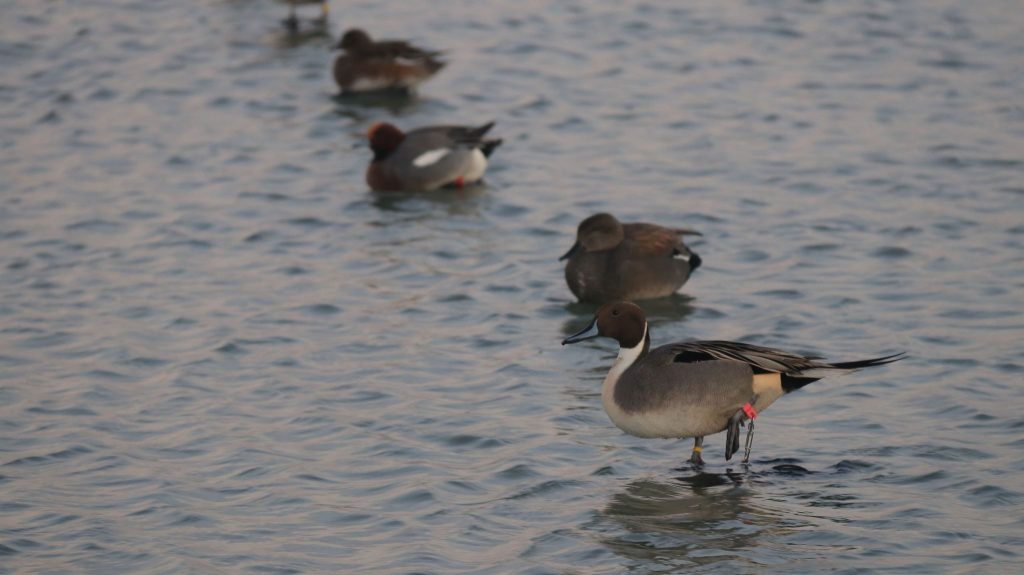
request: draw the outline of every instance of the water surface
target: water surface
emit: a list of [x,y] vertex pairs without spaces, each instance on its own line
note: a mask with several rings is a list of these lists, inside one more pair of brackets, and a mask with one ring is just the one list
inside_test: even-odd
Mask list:
[[[9,573],[793,573],[1008,573],[1020,569],[1024,526],[1024,124],[1024,13],[1017,2],[689,2],[682,6],[612,2],[334,2],[331,29],[290,37],[278,26],[285,7],[269,1],[165,2],[130,0],[51,2],[16,0],[4,5],[0,57],[0,572]],[[573,303],[556,258],[571,245],[577,221],[601,209],[629,220],[693,227],[705,235],[693,245],[706,262],[678,296],[646,304],[655,344],[686,338],[738,339],[846,360],[907,350],[903,363],[816,383],[774,405],[760,420],[750,467],[723,462],[723,437],[709,437],[703,473],[684,465],[690,442],[629,438],[611,425],[601,408],[598,387],[615,351],[607,341],[560,348],[559,339],[585,325],[594,307]],[[375,195],[363,185],[365,128],[382,119],[405,127],[444,122],[481,123],[493,118],[503,139],[484,186],[412,197]],[[451,64],[411,102],[334,99],[331,40],[352,24],[447,51]]]

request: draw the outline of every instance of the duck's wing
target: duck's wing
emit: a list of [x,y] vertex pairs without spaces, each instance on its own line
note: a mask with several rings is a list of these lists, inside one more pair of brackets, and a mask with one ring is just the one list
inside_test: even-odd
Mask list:
[[359,51],[366,57],[399,59],[416,60],[433,60],[440,56],[442,52],[421,49],[405,41],[399,40],[386,40],[382,41],[374,42],[372,46],[368,46]]
[[757,374],[767,372],[806,376],[817,370],[853,370],[890,363],[902,359],[905,354],[901,353],[869,359],[846,362],[827,362],[816,356],[805,356],[777,349],[739,342],[713,341],[680,342],[666,346],[675,354],[672,361],[685,363],[716,360],[732,361],[748,364]]
[[498,139],[489,139],[484,137],[489,130],[494,126],[496,122],[492,121],[479,126],[467,126],[447,125],[423,127],[410,131],[406,136],[420,139],[432,148],[444,147],[449,148],[465,148],[472,149],[488,147],[492,149],[502,140]]
[[681,228],[670,228],[648,223],[629,223],[623,225],[624,236],[631,244],[633,253],[640,255],[652,257],[672,257],[677,255],[690,256],[691,252],[682,239],[682,235],[702,235],[698,232],[693,230]]

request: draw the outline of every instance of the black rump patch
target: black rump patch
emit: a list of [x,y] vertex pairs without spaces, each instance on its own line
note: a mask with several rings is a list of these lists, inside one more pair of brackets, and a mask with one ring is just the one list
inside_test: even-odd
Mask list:
[[785,393],[787,393],[800,389],[808,384],[819,380],[821,378],[813,377],[806,377],[794,376],[786,374],[781,374],[781,384]]

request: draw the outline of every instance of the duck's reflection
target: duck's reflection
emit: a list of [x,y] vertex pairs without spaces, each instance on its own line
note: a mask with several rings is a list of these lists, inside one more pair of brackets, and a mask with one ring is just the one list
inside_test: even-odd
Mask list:
[[437,211],[430,208],[442,208],[441,213],[435,214],[440,216],[461,215],[479,215],[479,205],[475,202],[485,195],[488,185],[484,182],[479,182],[457,189],[448,187],[425,192],[374,192],[370,202],[375,208],[384,212],[394,212],[398,213],[411,212],[423,217],[429,217],[431,213]]
[[621,531],[605,535],[600,541],[617,555],[649,564],[653,562],[666,566],[678,567],[710,564],[718,562],[742,560],[747,554],[742,550],[761,546],[765,537],[775,540],[781,535],[795,531],[800,526],[765,505],[761,505],[749,486],[750,474],[741,467],[720,474],[679,470],[679,476],[672,480],[642,479],[629,483],[624,490],[613,495],[600,515],[621,527]]
[[430,102],[420,98],[415,91],[400,89],[386,89],[369,92],[349,93],[333,95],[333,99],[337,106],[337,112],[341,115],[348,117],[355,117],[363,120],[367,117],[365,112],[377,109],[383,109],[392,114],[399,116],[412,111]]
[[283,26],[280,30],[276,31],[273,40],[274,47],[280,50],[287,50],[297,48],[308,43],[313,43],[322,44],[329,41],[331,37],[329,28],[326,22],[318,20],[312,20],[308,25],[295,29],[291,29]]
[[[642,301],[637,304],[644,310],[652,326],[681,321],[694,312],[696,308],[693,304],[696,298],[680,293],[676,293],[666,297]],[[562,334],[566,336],[576,333],[592,319],[596,310],[601,306],[594,304],[573,301],[564,305],[566,311],[575,316],[564,321],[561,328]],[[565,287],[567,295],[569,290]]]

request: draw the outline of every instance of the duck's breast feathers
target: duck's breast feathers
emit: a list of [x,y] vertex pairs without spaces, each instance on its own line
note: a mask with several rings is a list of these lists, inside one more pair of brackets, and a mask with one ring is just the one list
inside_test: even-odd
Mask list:
[[683,234],[699,235],[699,233],[691,230],[669,228],[649,223],[630,223],[623,225],[624,234],[631,247],[631,252],[639,256],[652,257],[670,257],[680,254],[691,254],[682,239]]
[[414,87],[432,75],[437,70],[431,70],[424,67],[395,60],[381,59],[359,60],[346,54],[341,56],[335,61],[333,72],[336,81],[343,90],[360,91],[368,91],[399,88],[409,89]]
[[382,162],[374,161],[368,167],[365,176],[366,181],[370,188],[376,191],[402,191],[405,186],[404,182],[397,176]]

